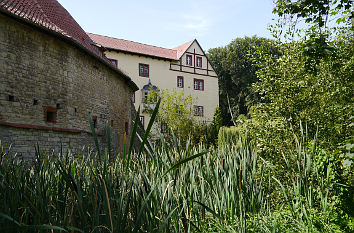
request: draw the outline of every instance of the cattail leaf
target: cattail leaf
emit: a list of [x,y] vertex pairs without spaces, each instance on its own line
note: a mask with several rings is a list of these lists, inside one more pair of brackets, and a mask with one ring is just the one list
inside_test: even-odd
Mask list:
[[145,142],[146,142],[150,132],[153,124],[156,118],[159,108],[161,101],[161,99],[159,99],[154,109],[150,119],[146,130],[144,136],[143,141],[141,143],[140,148],[138,154],[139,155],[140,155],[144,147]]
[[189,161],[199,157],[209,152],[207,151],[203,151],[205,152],[198,153],[192,156],[185,158],[181,160],[176,163],[165,172],[163,176],[164,176],[172,170],[176,169],[177,168],[181,165]]

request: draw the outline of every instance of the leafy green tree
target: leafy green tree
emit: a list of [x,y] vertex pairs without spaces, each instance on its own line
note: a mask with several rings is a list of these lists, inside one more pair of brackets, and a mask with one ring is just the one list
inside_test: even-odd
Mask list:
[[208,50],[208,56],[219,77],[219,89],[220,109],[224,120],[222,125],[232,125],[239,115],[248,113],[249,108],[260,101],[259,97],[252,89],[252,84],[258,81],[256,74],[257,69],[258,71],[257,65],[260,61],[260,56],[264,53],[268,53],[274,55],[274,56],[278,54],[274,42],[269,39],[252,36],[254,37],[237,38],[228,45],[224,47],[215,48]]
[[[295,42],[283,43],[278,45],[281,56],[277,57],[264,54],[259,65],[259,69],[256,73],[260,81],[253,85],[253,89],[262,99],[261,103],[252,107],[247,117],[239,117],[237,121],[237,128],[242,133],[248,133],[256,143],[261,151],[262,156],[273,165],[275,175],[285,180],[293,175],[288,171],[284,158],[290,162],[294,153],[298,148],[293,147],[296,136],[302,129],[307,138],[317,138],[317,150],[321,152],[315,156],[316,169],[320,170],[323,177],[330,167],[335,170],[333,179],[335,194],[332,198],[336,200],[331,211],[340,213],[337,221],[344,221],[345,213],[353,217],[354,213],[345,207],[354,205],[352,196],[353,188],[351,181],[346,177],[352,177],[353,165],[353,157],[343,153],[343,147],[351,147],[354,143],[353,118],[354,106],[353,95],[354,85],[353,81],[354,73],[354,46],[353,29],[350,24],[338,33],[328,28],[323,24],[319,23],[320,18],[305,13],[300,17],[307,18],[311,24],[317,22],[306,34],[304,40]],[[311,3],[322,4],[318,1],[277,1],[284,2],[290,6],[284,14],[295,15],[299,12],[290,10],[298,4],[304,4]],[[316,15],[322,15],[320,7]],[[341,228],[346,229],[344,223]]]
[[175,89],[173,91],[165,90],[150,91],[148,99],[146,102],[147,106],[155,103],[157,98],[161,98],[161,102],[157,119],[158,126],[163,128],[162,132],[163,131],[171,130],[179,133],[181,137],[186,136],[190,123],[193,117],[192,112],[192,96],[185,96],[183,91],[178,93]]
[[[283,44],[283,56],[276,58],[269,56],[265,56],[265,61],[257,73],[260,80],[260,82],[254,84],[254,90],[261,95],[265,103],[257,106],[250,115],[255,118],[265,121],[280,121],[285,129],[298,132],[300,123],[302,122],[307,125],[308,133],[313,136],[318,132],[318,137],[326,148],[334,150],[337,145],[352,136],[352,132],[351,125],[354,107],[352,97],[352,91],[354,88],[352,77],[354,77],[353,69],[354,65],[353,55],[353,41],[347,44],[336,44],[336,56],[331,56],[321,60],[317,67],[317,73],[311,72],[306,68],[307,59],[303,55],[301,51],[302,46],[301,43]],[[279,136],[275,131],[271,136],[275,138]],[[289,133],[283,132],[282,135],[289,135]],[[276,145],[270,141],[269,141],[270,145]],[[260,119],[263,114],[266,118]]]
[[150,113],[153,109],[157,99],[161,98],[161,103],[154,127],[155,129],[152,135],[152,137],[158,141],[160,139],[159,134],[160,133],[164,134],[164,139],[168,142],[173,143],[173,135],[177,136],[182,144],[186,143],[188,139],[194,146],[201,143],[205,145],[216,145],[217,139],[218,131],[222,124],[222,118],[220,110],[217,106],[215,110],[215,114],[211,123],[204,122],[196,116],[194,115],[193,100],[191,96],[185,96],[183,91],[179,91],[175,90],[154,90],[150,91],[145,106],[146,111]]
[[[158,98],[160,98],[161,102],[159,110],[154,127],[154,132],[152,133],[152,137],[159,141],[159,133],[163,134],[166,141],[169,142],[173,142],[173,134],[182,141],[180,143],[185,143],[189,138],[194,143],[198,143],[203,140],[204,134],[202,128],[193,113],[193,100],[191,96],[185,96],[183,91],[178,91],[175,89],[171,91],[169,90],[161,90],[153,90],[149,92],[149,95],[145,105],[148,112],[152,112],[155,103]],[[195,132],[198,128],[198,133],[196,134]]]
[[274,10],[273,8],[273,13],[287,20],[291,25],[289,26],[295,26],[301,19],[305,20],[306,25],[308,25],[310,30],[316,31],[322,33],[324,28],[328,27],[328,22],[334,18],[336,19],[337,24],[341,23],[352,24],[351,20],[353,19],[353,0],[301,0],[297,1],[285,0],[276,0]]

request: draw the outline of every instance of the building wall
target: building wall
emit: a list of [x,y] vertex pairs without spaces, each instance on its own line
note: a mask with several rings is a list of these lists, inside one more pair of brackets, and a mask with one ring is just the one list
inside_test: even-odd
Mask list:
[[[64,147],[70,147],[78,149],[93,143],[88,120],[88,112],[97,117],[97,127],[96,131],[100,136],[102,143],[105,143],[105,122],[113,120],[112,135],[112,144],[115,149],[121,149],[127,121],[129,129],[131,125],[131,98],[133,91],[114,70],[72,44],[37,28],[26,24],[4,15],[0,15],[0,139],[3,144],[13,143],[13,152],[19,152],[26,156],[31,156],[36,142],[40,142],[40,147],[47,150],[51,150],[62,142]],[[45,109],[49,108],[57,110],[56,123],[46,122]]]
[[[140,89],[148,83],[150,77],[151,83],[161,89],[165,89],[181,91],[183,90],[186,96],[191,95],[193,99],[193,104],[204,107],[204,117],[200,117],[200,120],[210,122],[213,117],[215,108],[219,105],[218,82],[218,78],[197,42],[195,41],[181,58],[180,61],[172,61],[136,55],[110,50],[105,53],[107,57],[118,61],[118,67],[131,77]],[[186,65],[186,54],[192,55],[193,59],[197,56],[202,57],[202,68],[194,67],[194,59],[191,67]],[[139,76],[139,63],[148,64],[149,66],[149,78]],[[200,79],[204,80],[204,91],[194,90],[194,79]],[[140,90],[135,93],[135,107],[137,108],[141,105],[142,93]],[[184,80],[184,88],[177,88],[177,76],[183,76]],[[146,128],[149,118],[148,114],[143,114],[145,118],[145,123],[144,125]]]

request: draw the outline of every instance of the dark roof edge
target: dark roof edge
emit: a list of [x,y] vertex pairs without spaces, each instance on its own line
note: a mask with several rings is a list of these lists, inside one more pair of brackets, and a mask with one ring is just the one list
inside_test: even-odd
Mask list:
[[25,18],[23,18],[4,9],[0,7],[0,13],[2,13],[17,20],[22,22],[39,29],[43,31],[60,39],[62,39],[71,44],[75,46],[93,57],[121,76],[122,76],[127,85],[135,91],[139,90],[138,86],[135,84],[129,76],[125,74],[120,70],[111,64],[108,63],[99,56],[75,40],[71,37],[68,37],[45,27],[41,25],[37,24],[30,20]]
[[[197,41],[195,38],[191,43],[184,51],[178,58],[178,59],[182,59],[181,58],[187,51],[192,45],[195,41]],[[201,46],[199,44],[198,42],[198,44],[201,49]],[[188,43],[187,41],[186,43]]]
[[210,65],[215,73],[218,79],[219,77],[219,76],[215,69],[214,69],[213,65],[210,61],[208,57],[197,40],[196,38],[191,45],[195,42],[194,41],[196,42],[201,49],[203,53],[207,60],[208,63],[209,61]]
[[151,55],[143,53],[134,52],[126,50],[118,49],[110,47],[108,47],[101,45],[102,46],[106,49],[109,50],[120,52],[131,54],[142,56],[144,56],[157,59],[161,59],[171,61],[177,61],[180,59],[175,59],[159,56]]
[[211,66],[213,70],[216,74],[217,78],[219,78],[219,77],[216,71],[213,66],[208,57],[197,40],[198,39],[194,39],[193,41],[184,52],[179,58],[180,59],[187,51],[193,44],[195,41],[200,48],[206,58],[208,63],[210,63]]

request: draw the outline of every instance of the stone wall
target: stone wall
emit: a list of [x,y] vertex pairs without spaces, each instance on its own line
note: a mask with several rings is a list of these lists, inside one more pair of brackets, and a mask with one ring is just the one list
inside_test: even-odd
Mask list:
[[43,30],[1,14],[0,19],[0,140],[4,143],[12,143],[14,152],[20,153],[24,156],[33,156],[33,149],[36,142],[40,142],[42,148],[49,151],[60,146],[60,142],[64,143],[66,147],[81,148],[92,143],[91,131],[88,119],[88,113],[97,118],[96,131],[104,142],[105,138],[105,125],[108,121],[112,126],[111,135],[113,148],[119,151],[122,147],[124,134],[126,127],[131,128],[131,98],[133,91],[119,75],[114,70],[80,48]]
[[[74,153],[80,153],[95,150],[94,140],[91,134],[86,132],[79,132],[75,133],[69,132],[62,132],[49,130],[31,129],[25,129],[0,125],[0,137],[2,146],[8,150],[10,147],[10,153],[13,154],[17,153],[18,156],[27,160],[34,158],[37,145],[40,151],[50,156],[53,151],[55,155],[59,153],[62,147],[64,154],[70,149]],[[103,149],[105,149],[106,145],[105,141],[100,140],[100,145],[103,145]],[[101,140],[104,137],[100,137]]]

